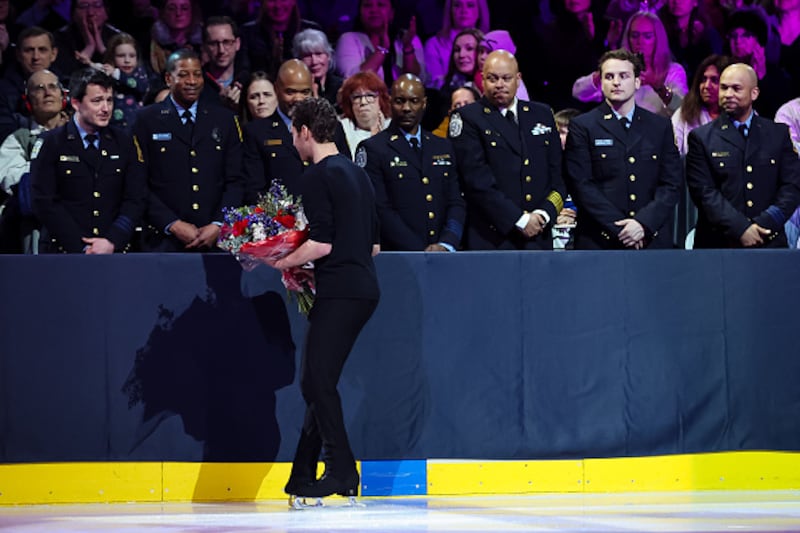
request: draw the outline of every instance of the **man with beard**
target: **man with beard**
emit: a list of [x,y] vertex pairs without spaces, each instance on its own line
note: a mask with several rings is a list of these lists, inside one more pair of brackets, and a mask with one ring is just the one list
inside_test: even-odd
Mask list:
[[551,109],[543,104],[519,100],[516,95],[521,78],[515,57],[507,51],[498,50],[488,54],[483,69],[484,98],[452,113],[449,126],[449,136],[454,145],[458,169],[462,179],[468,214],[465,246],[469,249],[512,249],[552,250],[552,238],[549,226],[554,223],[562,207],[565,190],[561,174],[562,169],[560,140]]
[[465,216],[465,204],[460,192],[454,151],[449,140],[436,137],[421,128],[420,123],[426,107],[425,89],[420,79],[412,74],[405,74],[394,81],[391,92],[392,122],[388,128],[361,143],[355,155],[356,164],[364,168],[372,180],[381,227],[381,245],[384,250],[411,251],[454,251],[460,246]]
[[204,86],[203,97],[219,102],[235,111],[239,108],[241,90],[250,75],[240,67],[239,52],[241,44],[236,23],[228,16],[217,16],[208,18],[204,30],[204,39],[203,43],[208,59],[203,68],[204,74]]
[[687,183],[693,199],[698,208],[698,219],[694,241],[694,248],[787,247],[787,241],[783,226],[800,202],[800,162],[793,148],[787,127],[755,114],[752,103],[759,97],[758,76],[751,66],[739,63],[727,67],[722,73],[719,92],[720,106],[725,112],[712,122],[693,130],[689,135],[689,148],[686,160]]
[[672,248],[672,218],[682,187],[683,179],[680,158],[675,143],[671,121],[635,105],[635,93],[641,84],[642,60],[633,52],[621,49],[604,53],[599,62],[601,86],[605,101],[593,110],[571,120],[565,148],[565,180],[577,207],[579,222],[575,230],[575,249],[621,249]]
[[31,154],[31,180],[33,196],[33,209],[42,224],[39,253],[55,252],[96,254],[108,254],[125,250],[142,215],[146,199],[146,188],[143,168],[133,141],[129,135],[108,126],[113,110],[113,79],[102,73],[89,68],[74,74],[70,89],[71,104],[75,111],[73,118],[65,125],[44,133],[34,144]]
[[150,192],[142,245],[144,251],[161,252],[184,251],[209,251],[215,248],[223,217],[221,208],[242,206],[243,197],[241,129],[235,114],[218,105],[211,105],[199,100],[204,85],[202,68],[198,56],[192,50],[182,49],[170,54],[166,64],[165,79],[170,91],[169,97],[162,102],[145,108],[140,112],[134,130],[135,137],[146,165]]

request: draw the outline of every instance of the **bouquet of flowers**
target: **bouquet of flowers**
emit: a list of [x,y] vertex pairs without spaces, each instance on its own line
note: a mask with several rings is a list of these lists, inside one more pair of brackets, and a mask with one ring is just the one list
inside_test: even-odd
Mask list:
[[[308,238],[308,224],[299,197],[296,201],[286,190],[279,180],[273,180],[267,193],[260,195],[257,205],[232,208],[223,208],[224,221],[217,244],[221,248],[230,252],[239,262],[245,271],[250,271],[260,264],[271,265],[296,249]],[[309,265],[282,270],[282,281],[290,296],[297,297],[299,310],[307,315],[313,304],[315,291],[313,265]]]

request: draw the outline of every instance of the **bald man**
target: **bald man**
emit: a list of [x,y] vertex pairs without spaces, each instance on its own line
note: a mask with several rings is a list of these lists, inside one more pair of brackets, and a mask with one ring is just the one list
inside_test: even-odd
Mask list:
[[457,165],[463,181],[467,210],[466,247],[473,250],[494,249],[519,250],[552,250],[551,227],[562,207],[565,189],[561,174],[561,143],[551,109],[545,105],[518,99],[516,95],[521,79],[516,59],[507,51],[498,50],[488,55],[483,68],[484,98],[452,113],[448,133],[456,151]]
[[[259,194],[267,191],[273,179],[279,179],[293,195],[303,194],[300,188],[300,177],[308,163],[304,162],[293,145],[291,130],[293,110],[296,104],[312,96],[313,77],[307,66],[300,59],[290,59],[280,66],[275,84],[278,107],[271,117],[250,121],[244,128],[245,149],[244,154],[244,171],[246,179],[246,188],[245,199],[246,203],[255,203]],[[336,145],[342,153],[349,153],[343,131],[340,124],[336,131]]]
[[694,241],[694,248],[787,247],[787,240],[782,227],[800,202],[800,162],[793,148],[787,127],[755,114],[752,105],[759,96],[758,80],[755,71],[748,65],[737,63],[726,68],[720,78],[719,103],[723,113],[712,122],[693,130],[688,137],[689,148],[686,160],[686,174],[688,187],[699,212]]
[[460,191],[454,150],[449,140],[439,138],[422,129],[420,123],[426,107],[425,89],[420,79],[412,74],[404,74],[394,81],[391,91],[392,122],[387,129],[362,142],[356,152],[355,162],[366,170],[373,184],[381,229],[381,245],[383,250],[410,251],[455,251],[461,244],[465,215],[465,204]]

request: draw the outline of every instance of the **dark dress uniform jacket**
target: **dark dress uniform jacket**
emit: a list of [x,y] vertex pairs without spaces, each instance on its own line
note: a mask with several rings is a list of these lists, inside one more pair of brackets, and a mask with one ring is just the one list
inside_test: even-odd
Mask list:
[[543,104],[518,100],[517,106],[518,124],[513,124],[484,98],[460,109],[451,116],[449,134],[455,148],[458,169],[463,183],[462,187],[467,203],[467,220],[466,247],[470,249],[552,249],[552,237],[548,228],[531,240],[526,238],[515,225],[523,213],[541,209],[549,214],[551,223],[555,223],[558,214],[563,206],[565,191],[562,175],[562,159],[560,139],[551,110]]
[[139,114],[134,130],[136,139],[142,151],[147,170],[150,191],[147,216],[148,227],[144,245],[145,251],[169,251],[184,250],[184,245],[176,237],[164,234],[166,226],[179,219],[199,227],[223,220],[222,207],[240,207],[243,202],[242,153],[241,130],[234,114],[224,108],[199,102],[194,126],[184,125],[171,100],[167,98],[163,102],[144,108]]
[[753,118],[747,139],[734,127],[726,113],[715,120],[692,131],[688,137],[689,147],[686,160],[687,181],[692,198],[699,210],[694,241],[694,248],[716,248],[741,247],[740,237],[752,223],[771,230],[771,234],[765,238],[765,246],[787,247],[784,225],[800,201],[800,163],[791,143],[787,126],[756,115]]
[[419,151],[412,148],[401,129],[394,125],[361,143],[356,154],[356,163],[366,169],[374,187],[377,207],[381,228],[381,246],[387,250],[412,251],[421,251],[430,244],[444,242],[456,248],[460,246],[465,216],[465,204],[460,191],[454,150],[449,140],[439,138],[424,130],[421,134],[422,142]]
[[652,113],[639,107],[635,108],[632,122],[627,130],[616,117],[606,102],[594,109],[571,120],[565,150],[565,175],[568,188],[578,208],[578,222],[575,232],[575,249],[621,249],[625,247],[617,237],[622,228],[615,225],[615,221],[632,217],[645,228],[645,245],[649,248],[669,248],[673,247],[672,232],[672,217],[683,186],[683,171],[670,120]]
[[99,149],[92,153],[86,150],[75,123],[71,119],[67,124],[43,134],[33,147],[31,169],[33,209],[43,225],[40,250],[44,252],[58,252],[81,253],[86,245],[82,237],[103,237],[113,243],[116,251],[122,251],[128,245],[136,225],[140,223],[145,208],[147,195],[145,173],[131,136],[116,128],[106,127],[99,132]]

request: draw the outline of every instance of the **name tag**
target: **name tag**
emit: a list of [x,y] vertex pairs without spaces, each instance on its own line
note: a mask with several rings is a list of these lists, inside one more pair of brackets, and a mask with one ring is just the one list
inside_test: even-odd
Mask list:
[[450,159],[450,154],[441,154],[439,155],[433,155],[433,166],[453,165]]
[[108,157],[112,160],[117,160],[121,157],[120,156],[116,154],[112,154]]
[[730,152],[712,152],[712,157],[728,157],[730,156]]
[[76,163],[80,161],[78,156],[72,155],[62,155],[60,156],[59,157],[59,161],[62,162],[74,162]]
[[532,135],[536,136],[540,135],[549,134],[552,130],[552,128],[541,123],[537,123],[531,131]]
[[269,146],[273,146],[282,145],[282,139],[268,139],[265,141],[265,145]]
[[595,139],[594,141],[594,145],[597,146],[613,146],[614,142],[613,139]]
[[152,140],[157,141],[170,141],[172,138],[172,133],[168,132],[166,133],[156,133],[152,134]]

